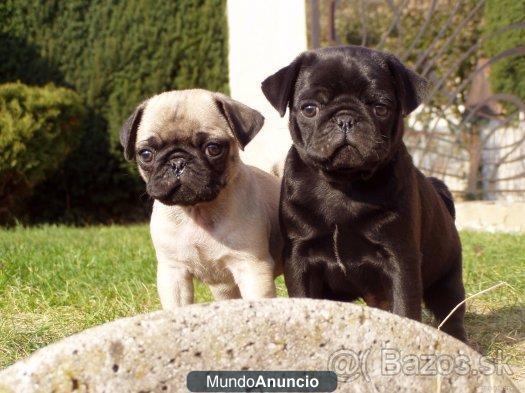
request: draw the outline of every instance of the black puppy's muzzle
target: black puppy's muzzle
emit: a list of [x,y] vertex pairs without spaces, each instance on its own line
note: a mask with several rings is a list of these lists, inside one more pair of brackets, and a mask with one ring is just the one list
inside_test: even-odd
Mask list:
[[356,123],[356,117],[351,113],[347,111],[339,111],[333,116],[332,120],[337,126],[340,131],[346,134],[352,131]]

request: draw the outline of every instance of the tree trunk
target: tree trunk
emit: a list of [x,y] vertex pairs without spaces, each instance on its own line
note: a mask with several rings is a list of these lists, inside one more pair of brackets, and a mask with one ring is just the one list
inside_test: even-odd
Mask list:
[[313,49],[320,48],[320,21],[319,4],[319,0],[310,0],[311,10],[311,44]]
[[339,43],[338,40],[335,24],[335,18],[337,3],[338,0],[330,0],[329,4],[328,13],[327,34],[330,46],[331,45],[335,45]]
[[482,199],[483,195],[483,190],[479,187],[481,163],[481,139],[479,134],[479,130],[475,127],[469,139],[469,166],[467,182],[467,188],[466,193],[467,199]]

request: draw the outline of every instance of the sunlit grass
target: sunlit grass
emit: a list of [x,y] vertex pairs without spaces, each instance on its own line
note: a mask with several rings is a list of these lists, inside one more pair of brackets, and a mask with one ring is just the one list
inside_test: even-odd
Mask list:
[[[5,366],[54,341],[89,327],[118,318],[160,309],[155,284],[155,256],[146,225],[128,226],[73,228],[61,226],[0,230],[0,367]],[[462,236],[464,251],[464,277],[467,293],[472,294],[501,281],[507,282],[511,287],[501,287],[469,303],[466,324],[472,345],[484,354],[495,355],[500,349],[520,374],[525,369],[525,235],[497,234],[463,232]],[[196,283],[196,301],[201,302],[211,300],[209,289],[200,283]],[[277,283],[279,296],[287,296],[283,278],[278,278]]]

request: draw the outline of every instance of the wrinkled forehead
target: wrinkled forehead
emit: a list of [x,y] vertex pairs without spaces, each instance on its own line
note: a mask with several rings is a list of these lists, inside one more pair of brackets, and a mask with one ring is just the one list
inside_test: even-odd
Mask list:
[[190,140],[192,135],[196,132],[204,132],[210,135],[224,136],[230,132],[226,121],[219,111],[211,93],[199,90],[183,90],[163,93],[153,97],[147,101],[137,133],[137,144],[154,136],[164,141],[185,140]]
[[377,53],[357,52],[350,51],[342,52],[321,53],[313,58],[301,68],[296,87],[296,94],[300,95],[317,88],[327,88],[333,95],[360,93],[370,90],[393,94],[395,90],[394,77],[383,56]]

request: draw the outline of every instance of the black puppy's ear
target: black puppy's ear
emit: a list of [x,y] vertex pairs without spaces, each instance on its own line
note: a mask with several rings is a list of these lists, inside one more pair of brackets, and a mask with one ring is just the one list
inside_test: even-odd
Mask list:
[[249,107],[222,94],[216,93],[215,96],[215,100],[218,110],[226,120],[241,148],[241,150],[244,150],[245,146],[255,137],[262,127],[264,123],[264,117],[257,111]]
[[429,92],[430,85],[427,80],[412,70],[403,65],[395,56],[391,55],[388,58],[388,64],[395,78],[396,83],[396,87],[398,90],[398,97],[400,101],[403,117],[409,114],[414,110],[426,99]]
[[261,88],[265,96],[272,105],[279,113],[282,118],[285,115],[288,104],[292,97],[293,92],[292,90],[297,78],[303,59],[303,55],[299,55],[292,63],[278,71],[264,80],[261,85]]
[[120,142],[124,150],[124,155],[127,160],[133,160],[135,156],[135,150],[136,136],[138,128],[140,124],[145,104],[143,103],[138,106],[134,112],[125,122],[121,128],[120,133]]

